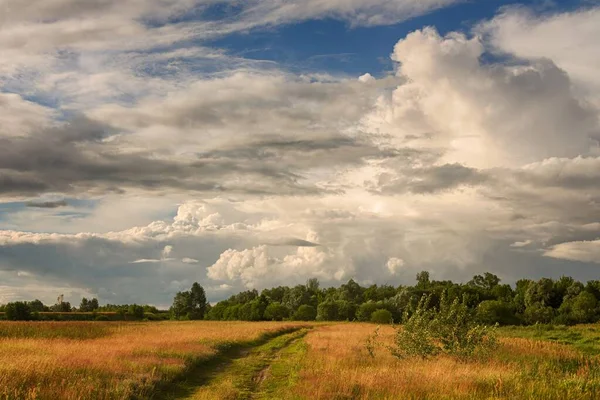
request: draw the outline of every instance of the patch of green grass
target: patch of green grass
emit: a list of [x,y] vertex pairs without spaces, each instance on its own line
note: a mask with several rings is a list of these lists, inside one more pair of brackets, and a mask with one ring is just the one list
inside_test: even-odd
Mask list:
[[209,398],[222,399],[250,399],[260,386],[270,372],[269,368],[272,361],[279,351],[304,335],[306,331],[306,329],[276,337],[262,345],[251,349],[244,353],[238,358],[232,361],[230,365],[223,369],[214,379],[187,398],[192,399],[200,398],[203,399]]
[[278,350],[285,347],[294,340],[305,335],[307,330],[294,327],[265,333],[255,340],[244,342],[223,342],[213,345],[217,352],[214,356],[196,360],[189,367],[175,382],[160,386],[147,396],[142,396],[142,398],[162,399],[166,400],[177,399],[192,399],[197,398],[199,392],[228,392],[228,395],[219,395],[211,398],[229,398],[242,399],[249,398],[252,392],[260,382],[253,380],[261,371],[268,366],[270,360]]
[[290,391],[293,386],[298,382],[303,360],[308,351],[308,345],[302,340],[297,340],[289,346],[283,349],[273,361],[270,366],[267,376],[261,385],[255,398],[260,399],[281,400],[285,400],[294,398]]
[[585,354],[590,355],[600,355],[600,328],[594,325],[581,325],[568,327],[563,325],[535,325],[524,327],[507,327],[499,328],[499,332],[502,336],[523,338],[535,340],[542,340],[555,342],[573,347]]

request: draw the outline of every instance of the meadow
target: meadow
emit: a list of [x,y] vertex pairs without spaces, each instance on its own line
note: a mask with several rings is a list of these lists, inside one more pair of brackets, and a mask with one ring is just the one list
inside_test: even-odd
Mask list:
[[95,322],[0,322],[0,399],[6,400],[53,399],[117,399],[152,397],[160,386],[172,382],[185,375],[188,370],[210,360],[220,352],[235,346],[248,346],[300,327],[297,323],[276,323],[208,322],[165,322],[143,323]]
[[379,328],[378,344],[371,356],[365,344],[376,328],[375,324],[351,323],[236,322],[190,321],[144,323],[122,322],[0,322],[0,399],[6,399],[362,399],[600,399],[600,326],[582,325],[573,327],[547,326],[500,328],[499,348],[489,357],[458,360],[448,356],[439,356],[428,359],[396,359],[385,346],[393,344],[395,330],[390,325]]

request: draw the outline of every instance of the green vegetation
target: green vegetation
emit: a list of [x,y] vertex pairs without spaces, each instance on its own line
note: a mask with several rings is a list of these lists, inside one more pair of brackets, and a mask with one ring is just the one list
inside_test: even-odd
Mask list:
[[498,346],[494,330],[476,323],[472,312],[468,309],[465,298],[461,303],[457,298],[450,301],[446,293],[442,293],[439,307],[429,307],[432,296],[423,296],[413,314],[405,313],[404,325],[397,329],[394,346],[391,350],[393,355],[399,358],[418,356],[424,359],[428,357],[440,354],[446,354],[463,360],[476,355],[486,355]]
[[537,325],[523,327],[511,326],[500,328],[499,331],[504,337],[516,337],[536,340],[556,342],[560,344],[572,346],[583,353],[589,355],[600,355],[600,326],[583,325],[570,327],[562,325],[551,325],[539,324]]
[[498,277],[490,273],[475,276],[465,284],[431,280],[428,272],[424,271],[417,274],[417,283],[413,286],[372,285],[364,288],[352,279],[338,288],[321,288],[317,279],[311,279],[305,284],[292,287],[282,286],[264,290],[260,293],[256,290],[241,292],[208,308],[205,318],[211,320],[235,320],[258,321],[262,320],[349,321],[380,322],[383,315],[391,314],[391,321],[400,322],[405,314],[411,315],[424,295],[429,299],[428,308],[439,308],[443,292],[451,302],[458,299],[479,324],[486,325],[529,325],[539,323],[547,323],[567,325],[595,322],[600,319],[600,281],[590,281],[584,284],[569,277],[562,277],[557,280],[543,278],[537,281],[525,279],[519,280],[514,287],[502,283]]
[[282,286],[259,291],[251,290],[241,292],[211,306],[207,301],[205,291],[198,283],[194,283],[189,291],[178,292],[168,313],[147,305],[99,305],[97,299],[83,299],[78,309],[65,302],[48,307],[38,300],[30,302],[16,302],[0,307],[0,318],[15,320],[105,320],[98,313],[103,313],[109,320],[161,320],[169,318],[178,320],[265,321],[297,320],[302,321],[355,321],[380,323],[389,313],[393,322],[400,323],[405,315],[411,316],[424,295],[429,299],[428,308],[439,308],[443,292],[451,302],[458,299],[481,325],[527,325],[540,324],[573,325],[600,321],[600,280],[589,281],[585,284],[564,276],[556,280],[545,278],[536,281],[525,279],[519,280],[514,287],[502,283],[498,277],[490,273],[475,276],[466,283],[431,280],[428,271],[418,273],[415,286],[371,285],[365,288],[352,279],[337,288],[321,288],[318,279],[311,279],[305,284],[292,287]]

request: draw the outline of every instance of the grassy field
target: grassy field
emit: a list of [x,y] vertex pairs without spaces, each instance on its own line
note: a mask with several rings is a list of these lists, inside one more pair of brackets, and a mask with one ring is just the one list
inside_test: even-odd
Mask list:
[[0,399],[121,399],[137,397],[151,397],[155,389],[184,376],[189,369],[208,361],[220,352],[234,346],[249,345],[300,326],[292,323],[188,322],[124,323],[83,322],[0,322]]
[[[500,328],[500,346],[490,358],[460,361],[444,356],[428,360],[414,359],[399,360],[391,356],[383,345],[376,348],[374,358],[369,355],[365,343],[375,329],[375,325],[350,323],[320,324],[220,322],[99,323],[63,322],[59,323],[4,323],[0,324],[0,399],[119,399],[134,398],[175,399],[592,399],[600,399],[600,326]],[[394,331],[390,326],[380,329],[380,344],[392,344]]]

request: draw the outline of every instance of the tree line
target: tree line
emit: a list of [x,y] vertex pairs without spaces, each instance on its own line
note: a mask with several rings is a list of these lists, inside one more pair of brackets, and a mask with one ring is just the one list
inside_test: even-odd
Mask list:
[[50,312],[61,313],[60,319],[66,319],[67,313],[92,313],[87,319],[133,319],[220,320],[273,321],[292,320],[400,322],[405,314],[409,315],[416,310],[421,299],[427,296],[429,307],[438,308],[443,295],[450,301],[458,298],[479,323],[489,325],[526,325],[538,323],[549,323],[565,325],[600,321],[600,280],[593,280],[584,284],[567,276],[556,279],[544,278],[537,280],[521,279],[513,286],[504,283],[494,274],[475,275],[467,284],[432,280],[428,271],[417,273],[415,285],[378,285],[362,286],[352,279],[338,287],[321,288],[318,279],[310,279],[304,284],[291,287],[281,286],[268,289],[243,291],[213,305],[208,303],[204,288],[195,282],[190,290],[177,293],[168,313],[147,305],[99,305],[97,299],[83,299],[77,309],[66,302],[48,307],[38,300],[27,302],[13,302],[0,307],[6,319],[53,319],[40,313]]
[[157,320],[168,319],[170,315],[153,306],[148,305],[128,304],[118,305],[108,304],[100,306],[97,298],[88,299],[83,297],[78,308],[71,306],[70,302],[62,301],[56,304],[48,306],[38,299],[31,301],[23,301],[11,302],[5,305],[0,305],[0,313],[4,313],[4,318],[8,320],[97,320],[101,321],[116,320]]
[[234,320],[257,321],[265,320],[340,321],[402,321],[403,315],[413,313],[417,308],[420,300],[427,296],[430,308],[439,308],[442,296],[448,296],[448,302],[458,298],[479,323],[487,325],[526,325],[540,323],[549,323],[565,325],[600,321],[600,280],[589,281],[585,284],[566,276],[557,279],[543,278],[538,280],[524,279],[517,281],[515,286],[501,283],[501,279],[491,273],[476,275],[466,283],[431,280],[428,271],[417,273],[415,285],[378,285],[362,286],[352,279],[337,288],[321,288],[318,279],[309,279],[306,284],[292,287],[282,286],[260,291],[254,290],[244,291],[214,305],[206,305],[204,319],[211,320]]

